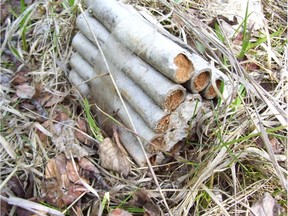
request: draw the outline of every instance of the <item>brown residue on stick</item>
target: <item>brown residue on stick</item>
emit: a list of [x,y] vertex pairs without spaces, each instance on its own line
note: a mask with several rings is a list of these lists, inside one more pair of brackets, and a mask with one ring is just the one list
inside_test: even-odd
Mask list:
[[191,78],[191,74],[194,69],[192,64],[190,60],[183,54],[178,54],[174,59],[174,63],[178,68],[175,77],[177,83],[183,83],[190,79]]
[[[212,99],[216,97],[217,95],[217,93],[214,88],[212,84],[210,83],[202,93],[202,96],[206,98],[207,99]],[[218,90],[219,90],[221,85],[223,81],[221,79],[217,79],[215,82],[216,85]]]
[[156,129],[156,133],[165,133],[163,132],[167,131],[170,120],[170,115],[167,115],[161,119],[158,123]]
[[173,92],[165,99],[164,106],[164,108],[170,111],[171,110],[175,110],[179,105],[179,104],[183,102],[185,94],[184,93],[182,90],[177,90]]
[[194,80],[193,83],[194,81],[194,86],[195,88],[198,92],[201,91],[206,88],[209,83],[210,79],[210,72],[206,71],[204,71],[198,75]]
[[146,149],[149,154],[154,154],[160,152],[160,151],[165,149],[165,142],[163,136],[159,136],[155,138],[147,145]]

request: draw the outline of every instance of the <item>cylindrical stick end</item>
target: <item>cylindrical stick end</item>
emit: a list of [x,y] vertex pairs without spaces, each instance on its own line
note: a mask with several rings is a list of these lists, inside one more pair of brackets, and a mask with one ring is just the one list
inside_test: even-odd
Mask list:
[[187,56],[181,53],[174,58],[174,63],[177,67],[177,69],[175,77],[175,82],[179,83],[183,83],[190,79],[193,71],[194,70],[192,62],[187,58]]
[[[212,84],[210,83],[201,93],[203,97],[205,97],[207,99],[214,99],[217,95],[217,93],[214,88]],[[220,87],[223,81],[221,79],[217,79],[215,82],[217,89],[220,89]]]
[[211,79],[211,75],[210,71],[203,71],[197,75],[192,81],[193,82],[192,85],[193,85],[192,90],[195,90],[195,93],[197,93],[205,89],[208,85]]
[[179,89],[180,90],[176,90],[171,93],[165,98],[164,105],[164,109],[167,109],[169,111],[174,110],[183,102],[185,94],[185,92]]

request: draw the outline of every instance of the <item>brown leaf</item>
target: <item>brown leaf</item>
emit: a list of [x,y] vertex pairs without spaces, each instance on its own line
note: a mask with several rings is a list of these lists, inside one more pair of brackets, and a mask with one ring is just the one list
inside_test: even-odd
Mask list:
[[78,119],[76,124],[79,129],[83,132],[85,132],[83,133],[79,132],[81,131],[75,130],[75,132],[74,132],[76,137],[81,143],[88,144],[89,139],[87,135],[85,134],[84,133],[87,133],[87,123],[86,121],[82,119]]
[[54,116],[56,117],[53,117],[54,120],[60,122],[68,120],[69,118],[68,114],[64,112],[61,110],[55,110],[56,115]]
[[151,216],[157,216],[161,215],[161,212],[158,206],[154,204],[154,203],[150,198],[149,194],[148,193],[145,189],[142,188],[134,193],[133,198],[133,202],[135,205],[143,207],[147,213]]
[[277,154],[284,152],[284,149],[280,144],[276,137],[272,137],[270,140],[270,143],[274,153]]
[[[75,168],[71,160],[68,160],[67,163],[66,168],[68,177],[70,180],[71,181],[75,183],[76,182],[80,179],[79,178],[77,174],[78,172],[79,174],[79,165],[75,163],[76,166]],[[76,171],[75,169],[76,168]]]
[[42,105],[42,106],[46,107],[50,107],[63,101],[64,99],[64,97],[62,96],[52,94],[48,92],[46,92],[42,94],[39,98],[39,100]]
[[16,196],[21,198],[25,198],[25,192],[23,184],[18,178],[19,177],[14,176],[8,181],[8,185],[11,190],[12,192],[13,190],[13,194],[14,192]]
[[51,159],[49,160],[48,160],[45,170],[45,176],[47,179],[54,178],[60,179],[60,173],[55,159]]
[[28,76],[28,73],[31,71],[25,68],[18,72],[16,72],[12,80],[12,84],[15,85],[21,85],[25,83],[30,83],[32,80],[32,78]]
[[111,211],[110,212],[108,215],[109,216],[132,216],[132,214],[126,211],[119,208],[117,208]]
[[16,94],[19,98],[24,99],[30,99],[34,96],[35,92],[35,88],[26,83],[19,85],[15,87],[16,89]]
[[118,146],[109,138],[105,138],[99,147],[99,155],[102,167],[115,171],[123,175],[123,176],[127,176],[130,172],[131,168],[131,164],[130,164],[126,154],[122,152]]
[[233,40],[233,44],[237,45],[241,45],[243,40],[243,36],[244,37],[242,32],[239,32]]
[[77,199],[82,193],[87,191],[87,189],[83,186],[75,184],[73,184],[73,185],[69,187],[68,192],[62,199],[65,205],[69,205]]
[[100,173],[98,169],[91,161],[84,157],[80,158],[78,163],[81,168],[88,171],[98,174]]
[[66,174],[67,172],[66,166],[67,162],[67,159],[64,154],[60,154],[55,158],[55,162],[56,164],[60,175]]

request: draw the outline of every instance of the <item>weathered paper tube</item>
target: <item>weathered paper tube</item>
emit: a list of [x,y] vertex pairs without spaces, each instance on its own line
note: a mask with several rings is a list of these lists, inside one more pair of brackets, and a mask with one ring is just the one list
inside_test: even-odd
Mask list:
[[[112,66],[110,69],[114,77],[118,87],[120,91],[123,96],[129,103],[148,125],[152,129],[159,133],[163,132],[167,129],[169,122],[169,114],[167,113],[154,103],[154,101],[147,96],[140,87],[135,84],[131,79],[117,68]],[[81,56],[85,59],[92,65],[96,68],[100,68],[101,66],[98,60],[97,56],[101,58],[96,47],[86,38],[82,35],[83,37],[75,36],[73,40],[73,46]],[[104,64],[102,61],[102,67]],[[99,64],[96,64],[97,61]]]
[[189,130],[193,129],[196,123],[192,118],[196,115],[201,107],[202,103],[201,100],[201,96],[198,94],[187,94],[185,99],[176,110],[171,113],[170,117],[170,121],[167,132],[165,133],[164,138],[166,146],[166,151],[170,151],[175,144],[176,144],[183,139],[187,137],[187,136],[191,131]]
[[[146,163],[146,159],[144,154],[136,138],[132,133],[121,127],[117,125],[112,121],[107,121],[107,116],[106,116],[98,110],[95,110],[97,114],[97,119],[98,123],[100,123],[102,129],[111,136],[112,136],[112,127],[116,127],[119,134],[120,140],[129,154],[140,167],[145,165]],[[90,93],[90,90],[88,85],[80,75],[72,69],[69,74],[69,79],[71,83],[75,86],[83,97],[87,97]],[[148,153],[148,157],[151,156]]]
[[224,100],[227,95],[228,95],[232,94],[228,91],[231,91],[230,87],[231,89],[230,83],[228,77],[219,70],[216,68],[212,68],[212,75],[211,80],[207,87],[201,92],[201,94],[204,98],[212,100],[213,99],[217,97],[218,95],[215,89],[216,86],[219,91],[222,84],[224,85],[223,92]]
[[[74,53],[71,58],[70,64],[74,71],[78,73],[85,81],[89,79],[89,85],[93,96],[97,103],[100,108],[108,112],[108,114],[112,115],[116,113],[125,125],[129,127],[130,123],[129,119],[118,96],[115,91],[113,85],[110,80],[110,77],[106,76],[102,74],[97,74],[90,64],[85,61],[78,53]],[[142,119],[133,109],[126,101],[126,106],[139,136],[147,140],[149,142],[144,142],[146,151],[151,154],[158,151],[158,149],[162,149],[165,145],[163,137],[161,134],[155,134],[145,123]]]
[[69,74],[68,77],[70,81],[77,89],[81,94],[82,96],[86,97],[90,94],[90,90],[89,87],[78,73],[77,73],[72,69]]
[[[207,99],[211,100],[215,98],[217,96],[217,92],[216,92],[214,87],[212,83],[208,83],[210,84],[201,92],[201,95]],[[219,90],[221,85],[223,81],[221,79],[217,79],[216,81],[215,79],[215,84],[218,90]]]
[[210,82],[211,78],[211,69],[206,61],[196,54],[192,53],[194,54],[191,54],[191,58],[194,64],[194,70],[192,74],[191,79],[187,81],[184,85],[185,87],[193,93],[198,93],[206,88]]
[[131,13],[125,8],[113,0],[108,0],[104,1],[100,0],[86,0],[86,5],[93,14],[112,34],[128,48],[176,83],[183,83],[190,79],[193,71],[193,64],[187,55],[187,51],[178,45],[156,31],[156,30],[151,24],[147,22],[135,13]]
[[[142,88],[145,93],[159,106],[163,109],[168,111],[173,110],[184,100],[185,92],[186,90],[180,85],[174,83],[169,79],[157,71],[147,63],[134,54],[131,50],[127,49],[124,45],[111,36],[107,29],[98,21],[87,12],[83,14],[79,15],[76,22],[79,29],[91,42],[95,44],[95,39],[93,38],[93,34],[97,37],[101,44],[101,47],[106,57],[121,67],[121,70],[127,74],[138,86]],[[73,46],[77,47],[81,46],[81,42],[85,40],[84,35],[78,34],[73,38]],[[114,53],[116,49],[117,54]]]

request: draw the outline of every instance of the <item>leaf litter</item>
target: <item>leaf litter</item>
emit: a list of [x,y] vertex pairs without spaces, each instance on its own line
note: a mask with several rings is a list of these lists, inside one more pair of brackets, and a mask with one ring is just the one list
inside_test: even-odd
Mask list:
[[128,161],[128,156],[125,150],[120,141],[118,133],[116,129],[117,128],[113,128],[113,140],[109,138],[105,138],[99,147],[99,155],[102,168],[103,167],[117,172],[121,174],[125,177],[131,172],[131,164],[129,160]]

